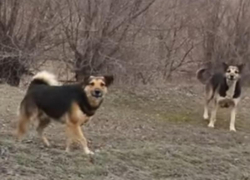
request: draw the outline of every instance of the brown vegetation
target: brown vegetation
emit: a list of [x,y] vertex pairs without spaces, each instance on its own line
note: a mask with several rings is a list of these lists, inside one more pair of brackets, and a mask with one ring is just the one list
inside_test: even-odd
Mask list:
[[152,83],[155,79],[166,81],[174,75],[183,76],[193,76],[198,66],[205,64],[215,68],[221,61],[236,63],[248,61],[250,50],[249,46],[250,34],[249,24],[250,12],[250,3],[246,0],[236,0],[232,1],[222,0],[202,0],[198,1],[190,0],[185,1],[179,0],[133,0],[129,1],[117,0],[40,0],[1,0],[0,5],[0,78],[12,85],[18,85],[22,75],[38,70],[41,65],[48,60],[65,64],[68,70],[76,73],[77,79],[86,74],[114,73],[117,79],[127,83]]

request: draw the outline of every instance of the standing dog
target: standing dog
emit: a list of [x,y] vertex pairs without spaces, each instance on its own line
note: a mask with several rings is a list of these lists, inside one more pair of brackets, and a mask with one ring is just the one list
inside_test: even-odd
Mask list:
[[[211,113],[210,121],[208,125],[208,127],[209,127],[213,128],[216,120],[216,115],[218,107],[226,108],[231,107],[231,109],[230,131],[236,131],[235,126],[235,120],[236,116],[237,106],[240,100],[241,94],[241,73],[244,66],[245,65],[232,66],[231,64],[230,66],[225,63],[223,63],[224,73],[217,73],[213,74],[210,78],[205,84],[205,102],[203,118],[208,119],[209,118],[208,113],[208,106],[211,101],[213,102],[213,107]],[[207,70],[203,68],[197,71],[197,77],[199,81],[204,82],[202,79],[202,74]]]
[[38,120],[38,125],[37,130],[38,134],[42,139],[46,146],[50,146],[49,142],[43,133],[44,129],[48,126],[52,119],[60,122],[66,125],[67,142],[66,143],[66,151],[70,151],[70,145],[74,142],[80,143],[83,149],[86,154],[94,154],[89,149],[87,145],[87,141],[82,132],[81,126],[89,120],[95,113],[102,103],[106,93],[107,93],[107,88],[113,81],[113,76],[92,76],[86,77],[82,83],[71,85],[65,85],[59,86],[55,76],[45,71],[42,71],[35,75],[29,86],[26,94],[20,105],[19,114],[19,119],[17,133],[19,140],[26,133],[28,125],[33,121]]

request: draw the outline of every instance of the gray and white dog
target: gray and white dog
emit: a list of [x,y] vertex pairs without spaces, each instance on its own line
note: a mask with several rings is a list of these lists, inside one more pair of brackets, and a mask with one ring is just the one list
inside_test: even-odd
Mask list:
[[208,127],[213,128],[216,121],[216,116],[217,110],[219,107],[226,108],[231,107],[230,131],[236,131],[235,126],[235,121],[237,109],[237,106],[240,100],[241,96],[241,76],[242,70],[244,66],[243,64],[239,65],[228,65],[224,62],[223,65],[224,73],[216,73],[212,74],[208,80],[208,81],[204,82],[202,78],[203,74],[205,73],[207,69],[206,68],[202,68],[197,71],[197,79],[204,84],[205,84],[205,102],[203,118],[206,120],[209,119],[208,110],[208,106],[211,101],[213,104],[210,120]]

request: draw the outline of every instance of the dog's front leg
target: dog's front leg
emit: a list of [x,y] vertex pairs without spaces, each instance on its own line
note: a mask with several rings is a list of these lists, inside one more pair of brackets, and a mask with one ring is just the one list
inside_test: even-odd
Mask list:
[[210,123],[209,121],[208,127],[213,128],[214,128],[214,125],[216,121],[216,117],[218,106],[218,104],[215,100],[214,105],[211,112]]
[[230,131],[234,131],[235,132],[236,131],[235,127],[235,123],[237,108],[237,106],[234,106],[231,111],[230,127]]
[[80,126],[78,126],[78,129],[77,127],[80,139],[79,140],[86,155],[87,154],[93,155],[95,153],[90,150],[89,149],[88,147],[86,138],[85,138]]
[[73,142],[79,142],[81,145],[86,155],[87,154],[95,154],[91,151],[90,151],[87,145],[87,141],[83,134],[82,129],[81,131],[81,126],[77,124],[68,123],[66,127],[66,132],[68,136],[68,138],[66,144],[66,152],[69,152],[70,150],[70,146],[72,143]]

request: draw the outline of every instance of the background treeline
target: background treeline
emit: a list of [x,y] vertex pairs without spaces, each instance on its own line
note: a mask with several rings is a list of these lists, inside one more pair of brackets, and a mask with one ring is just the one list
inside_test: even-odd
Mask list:
[[96,74],[111,73],[115,75],[118,82],[129,84],[140,83],[145,84],[163,82],[167,81],[174,77],[193,77],[198,67],[205,65],[212,68],[217,66],[222,61],[233,63],[247,63],[250,55],[250,0],[244,0],[128,0],[0,0],[0,79],[12,85],[18,85],[22,75],[32,74],[45,64],[50,63],[59,68],[59,64],[63,64],[66,71],[76,73],[78,78],[87,74]]

